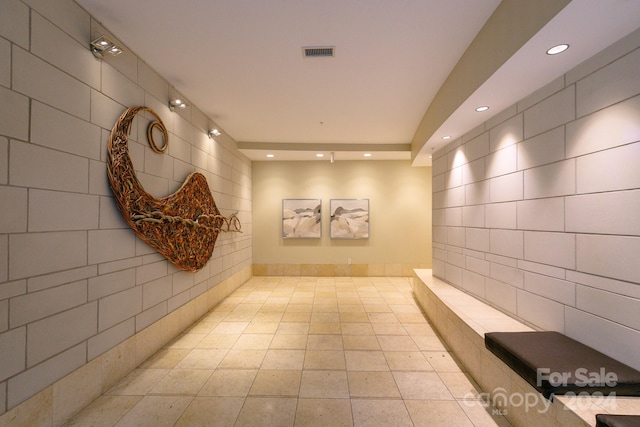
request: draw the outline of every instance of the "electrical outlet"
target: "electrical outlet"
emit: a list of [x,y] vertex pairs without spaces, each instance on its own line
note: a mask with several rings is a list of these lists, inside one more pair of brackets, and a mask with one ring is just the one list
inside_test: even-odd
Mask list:
[[352,263],[352,259],[350,258],[348,258],[347,261],[348,264],[351,264]]

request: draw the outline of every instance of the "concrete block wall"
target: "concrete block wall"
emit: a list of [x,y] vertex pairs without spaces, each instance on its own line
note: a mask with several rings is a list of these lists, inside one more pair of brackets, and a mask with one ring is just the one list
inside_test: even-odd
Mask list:
[[433,164],[433,274],[536,328],[562,332],[636,368],[640,368],[640,264],[640,166],[640,31],[636,31],[435,153]]
[[[3,0],[0,4],[0,415],[124,342],[230,279],[251,273],[251,162],[236,149],[235,142],[227,136],[209,140],[206,131],[214,125],[195,105],[172,113],[168,107],[169,97],[179,93],[120,40],[126,51],[120,56],[97,60],[89,51],[88,42],[103,33],[116,39],[72,0]],[[112,127],[125,108],[145,104],[160,114],[169,132],[169,151],[161,156],[151,151],[146,140],[146,127],[151,117],[136,118],[128,146],[139,178],[146,190],[158,198],[176,191],[190,172],[198,171],[206,176],[219,209],[226,215],[238,210],[244,233],[221,233],[209,264],[196,274],[179,270],[136,236],[123,221],[111,193],[106,174],[106,143]]]

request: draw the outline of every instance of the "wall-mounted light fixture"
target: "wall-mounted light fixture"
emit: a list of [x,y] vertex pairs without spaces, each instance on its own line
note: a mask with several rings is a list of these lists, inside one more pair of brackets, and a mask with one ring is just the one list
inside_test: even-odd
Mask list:
[[101,36],[91,42],[90,43],[90,49],[94,56],[101,59],[103,58],[105,52],[113,56],[117,56],[123,52],[123,49],[117,45],[105,36]]
[[212,139],[221,135],[221,132],[216,128],[214,128],[210,130],[209,129],[208,134],[209,138]]
[[187,103],[182,100],[178,98],[173,98],[175,99],[171,99],[169,103],[169,107],[172,112],[177,108],[184,109],[189,105]]

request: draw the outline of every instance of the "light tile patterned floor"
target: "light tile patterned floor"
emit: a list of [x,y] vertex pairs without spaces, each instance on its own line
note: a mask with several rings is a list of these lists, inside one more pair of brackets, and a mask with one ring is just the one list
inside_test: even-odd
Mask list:
[[509,426],[503,417],[495,416],[479,397],[479,389],[461,369],[438,338],[413,299],[409,278],[292,278],[254,277],[176,339],[136,369],[72,420],[70,426],[322,426]]

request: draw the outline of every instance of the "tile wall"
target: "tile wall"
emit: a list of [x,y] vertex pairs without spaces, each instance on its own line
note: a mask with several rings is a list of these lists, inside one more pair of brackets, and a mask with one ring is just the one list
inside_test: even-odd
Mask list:
[[402,264],[389,263],[385,264],[253,264],[253,276],[299,276],[322,277],[412,277],[414,268],[430,268],[429,264]]
[[640,262],[640,166],[640,31],[636,31],[437,152],[433,164],[433,271],[435,276],[459,287],[536,328],[561,331],[636,368],[640,368]]
[[[91,38],[108,33],[72,0],[2,0],[0,8],[0,415],[146,329],[231,278],[251,275],[251,165],[227,136],[210,141],[205,132],[214,124],[194,106],[172,113],[168,108],[168,99],[176,90],[125,46],[123,55],[98,61],[87,48]],[[118,212],[106,178],[106,143],[112,126],[127,106],[146,105],[158,112],[168,129],[170,142],[167,154],[157,156],[146,143],[146,117],[139,117],[134,123],[129,148],[140,181],[148,192],[158,197],[175,192],[189,173],[197,171],[206,175],[217,204],[224,215],[238,210],[244,233],[220,235],[210,262],[198,273],[181,272],[133,234]]]

